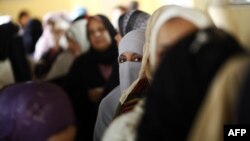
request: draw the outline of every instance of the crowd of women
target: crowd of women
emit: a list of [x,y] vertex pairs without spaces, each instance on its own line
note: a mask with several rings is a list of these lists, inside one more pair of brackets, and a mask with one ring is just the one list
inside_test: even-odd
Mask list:
[[137,9],[136,4],[129,8],[117,7],[121,14],[118,19],[112,22],[104,15],[88,15],[86,9],[78,7],[73,11],[71,17],[62,12],[52,12],[45,15],[41,23],[38,19],[31,18],[27,12],[22,12],[19,17],[20,27],[10,21],[0,25],[0,141],[151,141],[219,141],[223,140],[223,124],[250,124],[249,103],[247,99],[250,91],[250,61],[249,54],[233,36],[215,26],[209,16],[198,10],[172,5],[166,5],[159,8],[152,15]]

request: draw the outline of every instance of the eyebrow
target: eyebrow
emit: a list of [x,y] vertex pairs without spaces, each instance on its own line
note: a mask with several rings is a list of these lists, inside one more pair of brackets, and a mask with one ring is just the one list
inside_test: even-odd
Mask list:
[[132,53],[132,56],[138,55],[139,56],[143,56],[137,53]]
[[118,55],[118,59],[122,58],[126,58],[126,56],[122,54],[119,56]]

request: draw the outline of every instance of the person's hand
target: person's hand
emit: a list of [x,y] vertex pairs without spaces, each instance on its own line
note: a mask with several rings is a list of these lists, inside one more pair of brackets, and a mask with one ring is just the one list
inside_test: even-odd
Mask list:
[[104,90],[102,87],[99,87],[91,89],[88,91],[88,95],[91,102],[95,102],[95,103],[99,101],[101,98],[102,94]]
[[141,99],[138,98],[136,98],[125,102],[122,106],[122,113],[125,113],[130,111],[133,110],[136,105],[139,101]]
[[70,126],[58,133],[53,134],[47,141],[74,141],[75,136],[76,132],[76,130],[75,126],[71,125]]

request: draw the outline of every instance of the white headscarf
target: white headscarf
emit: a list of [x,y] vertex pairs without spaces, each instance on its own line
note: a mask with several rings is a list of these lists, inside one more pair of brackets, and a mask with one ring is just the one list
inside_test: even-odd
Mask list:
[[152,55],[149,56],[150,62],[150,66],[154,68],[155,68],[156,60],[155,54],[156,50],[156,41],[157,35],[159,31],[163,24],[170,20],[174,18],[181,18],[186,20],[192,23],[199,29],[203,29],[213,25],[210,19],[210,18],[203,13],[199,11],[194,9],[186,8],[178,6],[169,6],[166,12],[162,13],[157,19],[154,26],[153,26],[151,34],[151,41],[149,44],[150,47],[149,50]]
[[90,46],[89,42],[87,38],[87,28],[86,30],[87,21],[86,19],[82,19],[80,20],[79,20],[73,23],[67,32],[67,36],[74,40],[81,48],[81,53],[85,53],[89,50]]
[[[135,53],[141,55],[143,55],[143,48],[145,41],[145,32],[142,30],[134,30],[125,35],[120,42],[119,47],[119,56],[124,53],[127,52]],[[129,87],[132,83],[134,81],[138,78],[139,72],[141,65],[141,63],[139,62],[133,62],[127,61],[123,63],[120,63],[119,66],[120,84],[121,92]]]
[[[55,22],[55,28],[58,29],[65,31],[63,32],[67,31],[70,26],[68,18],[66,14],[62,12],[53,12],[45,15],[43,19],[43,25],[44,29],[43,33],[37,42],[36,45],[34,54],[34,58],[35,62],[41,61],[40,60],[44,54],[45,53],[50,49],[55,46],[57,37],[52,33],[51,28],[52,28],[50,24],[49,26],[49,21],[51,21]],[[59,38],[59,44],[63,49],[67,49],[68,47],[68,42],[66,37],[65,34],[61,34]]]
[[9,59],[5,59],[4,61],[0,61],[0,69],[1,67],[0,72],[0,89],[4,87],[5,86],[15,83],[14,75],[12,70],[11,63]]

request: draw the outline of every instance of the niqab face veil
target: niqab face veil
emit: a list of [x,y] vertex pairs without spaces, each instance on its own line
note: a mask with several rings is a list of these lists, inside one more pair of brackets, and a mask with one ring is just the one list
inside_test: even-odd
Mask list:
[[[142,55],[142,52],[145,40],[145,32],[141,30],[135,30],[130,32],[122,38],[122,39],[119,46],[119,55],[126,52],[135,53],[141,55]],[[134,80],[136,80],[138,77],[141,64],[140,62],[135,62],[127,61],[123,63],[120,63],[119,66],[120,84],[121,92],[122,92],[132,84]]]
[[[123,103],[132,90],[133,90],[140,80],[146,78],[150,81],[152,80],[152,76],[153,74],[152,70],[154,70],[155,64],[154,65],[155,59],[155,53],[154,53],[156,49],[156,36],[161,26],[167,21],[173,18],[178,17],[183,18],[189,21],[197,26],[197,27],[202,29],[213,25],[209,17],[208,17],[204,14],[196,10],[194,10],[173,5],[168,5],[170,6],[163,6],[154,12],[147,22],[147,26],[145,34],[146,35],[145,40],[145,46],[143,50],[143,55],[142,64],[139,75],[138,79],[128,88],[120,98],[120,102]],[[183,13],[187,13],[188,14],[183,14]],[[200,21],[198,20],[201,19]]]

